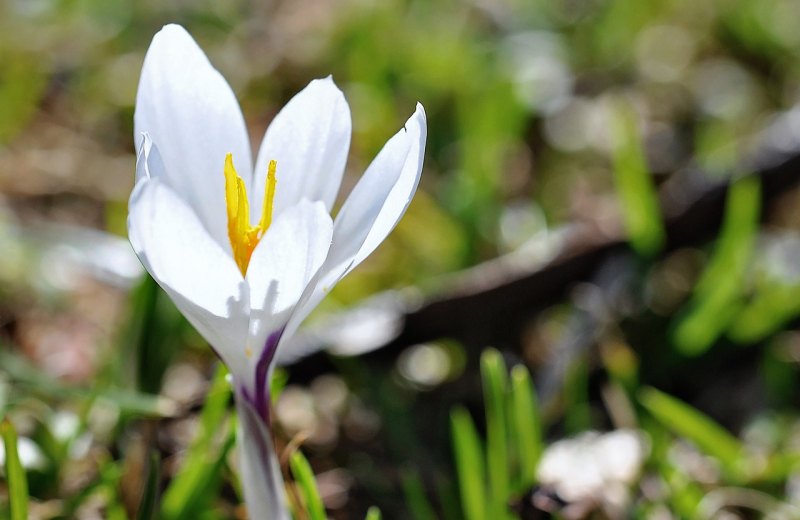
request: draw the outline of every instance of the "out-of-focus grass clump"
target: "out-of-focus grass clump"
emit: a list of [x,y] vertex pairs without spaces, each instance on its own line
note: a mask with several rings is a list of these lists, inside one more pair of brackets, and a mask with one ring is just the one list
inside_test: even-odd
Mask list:
[[[500,318],[475,299],[486,320],[436,324],[446,337],[362,358],[329,357],[327,364],[289,366],[275,382],[277,443],[298,518],[546,518],[796,518],[800,516],[799,373],[800,353],[800,192],[790,181],[779,187],[755,177],[751,154],[768,138],[770,158],[799,153],[800,5],[793,0],[605,0],[590,2],[415,0],[212,2],[9,0],[0,3],[0,404],[4,445],[0,499],[2,518],[244,518],[234,445],[235,429],[228,385],[211,352],[139,266],[123,236],[135,161],[132,120],[138,76],[149,40],[164,23],[185,24],[236,90],[252,134],[259,136],[279,108],[311,79],[332,74],[351,105],[355,131],[344,192],[419,100],[430,124],[422,187],[391,238],[331,295],[319,314],[336,311],[386,289],[415,286],[412,297],[444,298],[495,282],[486,278],[464,284],[450,274],[501,256],[528,271],[606,242],[613,244],[557,295],[538,300],[537,288],[519,290],[515,310]],[[705,187],[731,181],[723,196],[698,200],[710,210],[679,230],[672,223]]]

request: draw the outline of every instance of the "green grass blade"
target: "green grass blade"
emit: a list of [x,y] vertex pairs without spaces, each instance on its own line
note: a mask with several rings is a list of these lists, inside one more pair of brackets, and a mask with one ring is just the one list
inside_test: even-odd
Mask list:
[[729,189],[721,234],[710,260],[698,283],[691,301],[686,311],[681,314],[672,334],[673,340],[678,350],[687,355],[699,355],[706,351],[731,324],[742,305],[743,284],[757,231],[760,212],[761,192],[759,179],[751,176],[736,180]]
[[122,412],[139,416],[157,417],[158,418],[175,416],[176,410],[176,405],[172,400],[159,396],[143,393],[113,388],[109,388],[99,391],[93,395],[91,391],[87,391],[84,395],[90,398],[94,396],[107,402],[117,408]]
[[206,467],[197,472],[198,476],[193,481],[197,486],[190,489],[186,495],[179,517],[181,520],[198,518],[202,514],[207,512],[212,507],[212,500],[218,496],[225,466],[228,456],[236,442],[236,432],[233,426],[234,421],[231,420],[228,434],[223,444],[217,453],[215,459],[206,463]]
[[758,285],[754,293],[733,321],[726,335],[733,341],[740,343],[753,343],[763,340],[776,332],[788,322],[800,314],[800,285],[793,283],[788,285],[782,281],[767,281]]
[[460,489],[460,496],[465,520],[483,520],[487,519],[486,510],[486,492],[484,486],[485,478],[484,457],[481,443],[473,422],[467,410],[462,407],[456,407],[451,413],[451,426],[454,454]]
[[564,426],[567,433],[576,434],[592,428],[591,410],[589,400],[589,362],[586,355],[580,355],[575,358],[567,368],[565,376],[566,384],[564,385],[563,396],[565,409]]
[[5,468],[10,506],[10,520],[26,520],[28,516],[27,512],[28,506],[28,489],[26,473],[22,466],[17,448],[17,433],[12,423],[7,420],[3,420],[0,424],[0,435],[2,435],[5,451]]
[[377,507],[373,506],[371,507],[370,507],[366,515],[365,520],[381,520],[382,516],[380,511]]
[[98,460],[99,473],[97,479],[63,500],[59,518],[79,518],[78,510],[84,506],[87,500],[91,500],[93,496],[101,496],[105,504],[104,520],[128,520],[120,495],[121,488],[120,479],[123,472],[122,466],[125,461],[114,461],[105,453]]
[[441,477],[435,479],[435,493],[438,504],[441,510],[440,520],[463,520],[462,508],[461,508],[458,482],[450,477]]
[[[232,433],[221,449],[214,447],[215,435],[223,425],[231,395],[231,386],[226,379],[227,371],[221,363],[214,377],[201,414],[198,434],[189,448],[182,466],[165,491],[161,508],[161,518],[165,520],[179,520],[195,518],[213,496],[212,489],[218,481],[222,463],[233,444]],[[217,452],[216,463],[209,465],[209,459]]]
[[129,518],[120,494],[119,478],[117,477],[113,483],[113,487],[108,482],[104,482],[105,486],[105,494],[108,498],[105,514],[105,520],[128,520]]
[[410,470],[406,470],[401,473],[401,481],[406,503],[411,513],[412,518],[416,520],[436,520],[437,516],[426,495],[424,487],[419,474]]
[[130,313],[127,324],[120,339],[124,354],[120,357],[114,372],[121,380],[130,379],[130,373],[134,376],[132,381],[126,382],[134,384],[136,389],[144,393],[157,394],[160,390],[164,374],[181,343],[178,338],[185,323],[176,307],[153,279],[149,275],[144,277],[139,285],[130,293]]
[[517,451],[519,458],[520,483],[523,488],[533,485],[536,480],[536,471],[543,448],[542,443],[542,429],[540,411],[537,397],[527,368],[522,365],[515,365],[511,371],[512,413],[512,423],[516,432],[514,436],[518,444]]
[[313,471],[307,460],[300,451],[295,451],[290,458],[290,464],[293,475],[301,493],[310,520],[327,520],[326,512],[318,491]]
[[740,442],[726,430],[704,414],[685,403],[669,395],[649,387],[642,389],[639,393],[639,401],[662,425],[679,435],[695,443],[700,450],[717,459],[729,474],[734,477],[739,476],[744,451]]
[[157,452],[153,451],[151,454],[148,467],[147,477],[140,502],[137,515],[137,520],[156,520],[159,518],[158,513],[158,498],[160,486],[160,458]]
[[507,503],[510,493],[509,473],[510,469],[508,447],[508,436],[506,412],[507,371],[501,355],[497,350],[489,349],[483,352],[481,359],[481,369],[487,425],[487,463],[490,497],[490,509],[496,518],[505,518],[507,509]]
[[159,396],[117,388],[84,388],[68,385],[53,378],[13,351],[0,342],[0,365],[15,388],[23,387],[27,391],[51,399],[81,399],[90,400],[101,399],[118,408],[120,412],[155,417],[165,417],[174,414],[175,407],[172,401]]
[[614,140],[613,153],[614,172],[617,191],[620,201],[620,208],[630,244],[636,252],[643,256],[651,256],[656,253],[663,247],[666,237],[659,203],[655,187],[647,166],[636,122],[636,115],[630,106],[620,103],[614,115],[612,136]]
[[278,400],[285,386],[288,382],[289,376],[288,371],[278,366],[273,373],[270,382],[270,396],[273,404],[277,403]]

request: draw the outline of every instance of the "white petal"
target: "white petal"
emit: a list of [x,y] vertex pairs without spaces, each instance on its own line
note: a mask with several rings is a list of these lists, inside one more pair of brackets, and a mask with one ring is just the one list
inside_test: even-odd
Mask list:
[[[324,261],[331,244],[332,222],[322,202],[312,203],[304,200],[278,217],[254,251],[248,269],[246,279],[250,289],[251,320],[250,325],[251,332],[250,341],[257,359],[261,359],[267,336],[283,328],[303,292]],[[269,352],[270,361],[274,352]]]
[[313,81],[291,99],[270,124],[260,147],[254,173],[254,189],[253,220],[260,218],[267,168],[270,160],[277,161],[277,182],[275,202],[275,213],[280,213],[304,198],[312,201],[321,200],[329,212],[338,192],[349,149],[352,125],[349,107],[342,93],[330,77]]
[[418,104],[416,110],[403,129],[390,139],[369,167],[357,184],[336,217],[330,265],[352,261],[351,269],[365,259],[388,235],[395,227],[406,210],[418,186],[423,163],[427,131],[425,113],[422,105]]
[[129,202],[128,233],[133,247],[146,269],[168,294],[182,313],[216,351],[237,377],[245,377],[247,368],[244,348],[246,344],[249,319],[249,298],[248,289],[233,260],[209,235],[187,204],[162,182],[153,178],[140,180],[134,189]]
[[214,68],[189,34],[179,25],[168,25],[155,35],[145,58],[137,95],[135,118],[135,134],[137,141],[142,132],[147,132],[159,148],[165,168],[165,182],[191,206],[216,241],[226,249],[230,248],[227,235],[223,169],[226,152],[232,153],[235,165],[249,187],[252,161],[247,132],[242,114],[233,92],[225,80]]
[[333,242],[325,262],[302,296],[286,327],[285,337],[290,337],[302,321],[318,304],[332,287],[373,251],[395,227],[406,210],[417,188],[422,168],[427,133],[425,111],[419,103],[416,110],[403,129],[390,139],[369,167],[349,196],[335,220],[333,232]]
[[250,519],[291,520],[285,505],[283,481],[270,432],[263,421],[241,392],[237,392],[236,397],[237,413],[240,427],[237,431],[237,441],[240,452],[241,472],[240,481],[243,488],[248,515]]

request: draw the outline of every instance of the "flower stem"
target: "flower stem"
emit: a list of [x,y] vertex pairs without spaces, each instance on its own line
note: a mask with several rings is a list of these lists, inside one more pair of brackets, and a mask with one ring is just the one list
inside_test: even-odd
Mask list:
[[249,517],[253,520],[267,519],[282,520],[289,520],[290,516],[285,503],[284,487],[277,456],[273,444],[270,429],[261,414],[257,411],[243,392],[237,391],[236,402],[240,428],[238,438],[241,461],[241,481]]

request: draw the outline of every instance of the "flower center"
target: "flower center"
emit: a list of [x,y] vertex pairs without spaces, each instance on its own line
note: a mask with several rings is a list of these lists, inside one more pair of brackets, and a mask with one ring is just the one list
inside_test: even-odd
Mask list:
[[269,162],[262,213],[261,218],[257,225],[251,227],[249,205],[245,184],[234,168],[232,154],[228,153],[225,160],[224,170],[225,180],[225,190],[228,224],[228,234],[232,249],[234,259],[241,273],[245,276],[253,251],[271,224],[276,183],[276,171],[277,163],[273,159]]

